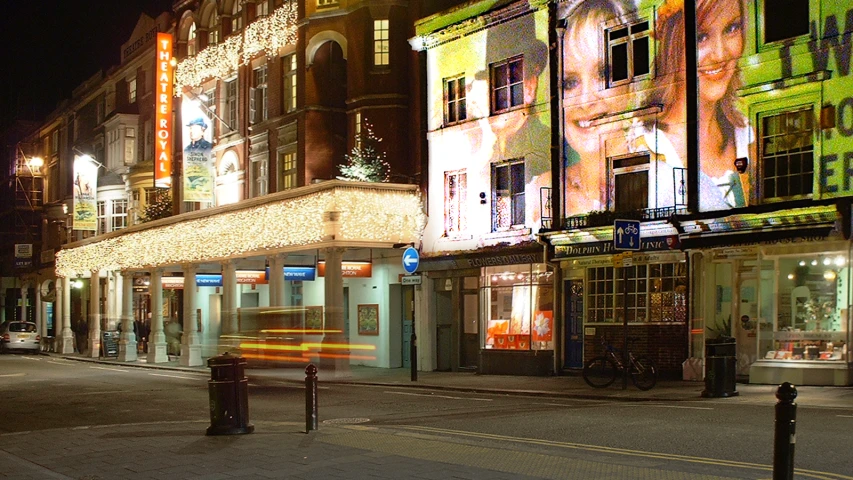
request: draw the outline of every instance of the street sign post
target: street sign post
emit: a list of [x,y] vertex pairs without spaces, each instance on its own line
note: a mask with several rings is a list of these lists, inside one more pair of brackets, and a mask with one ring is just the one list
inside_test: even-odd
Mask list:
[[417,250],[412,247],[408,247],[404,252],[402,258],[402,265],[404,269],[407,273],[412,274],[416,271],[419,265],[419,254]]
[[614,249],[618,251],[629,251],[625,254],[620,254],[622,258],[619,259],[619,263],[622,270],[622,283],[623,297],[622,301],[623,309],[623,363],[625,367],[623,374],[623,390],[627,388],[629,370],[628,353],[628,268],[633,265],[633,258],[629,255],[634,251],[639,251],[641,248],[640,235],[640,221],[634,220],[625,220],[615,219],[614,224],[613,238],[614,240]]

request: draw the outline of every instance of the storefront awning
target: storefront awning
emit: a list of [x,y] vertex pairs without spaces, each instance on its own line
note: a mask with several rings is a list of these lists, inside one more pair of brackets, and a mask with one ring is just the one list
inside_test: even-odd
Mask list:
[[56,254],[56,274],[62,278],[96,270],[149,269],[155,267],[169,266],[327,247],[353,247],[390,248],[395,244],[418,242],[426,222],[417,185],[407,185],[352,182],[333,180],[260,197],[235,204],[192,212],[130,227],[126,229],[71,244]]

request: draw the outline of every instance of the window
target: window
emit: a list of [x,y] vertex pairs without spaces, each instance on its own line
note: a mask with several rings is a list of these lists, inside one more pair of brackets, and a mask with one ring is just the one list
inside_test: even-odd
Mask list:
[[283,74],[284,78],[284,90],[283,94],[284,102],[284,108],[285,112],[292,112],[296,110],[297,92],[297,59],[295,54],[284,56],[282,64],[284,70]]
[[128,203],[126,199],[117,199],[112,202],[111,231],[119,230],[127,227],[127,219]]
[[215,9],[213,9],[208,23],[208,45],[215,45],[219,43],[219,36],[220,20],[218,15]]
[[362,116],[361,112],[356,112],[354,120],[354,147],[360,149],[362,145]]
[[809,34],[809,0],[764,0],[762,4],[763,10],[763,27],[764,43],[770,43]]
[[445,236],[450,236],[457,235],[465,231],[467,226],[466,209],[467,181],[467,175],[465,171],[459,172],[449,172],[445,173]]
[[389,21],[386,19],[382,20],[374,20],[374,65],[379,66],[389,65],[390,61],[389,36]]
[[523,58],[519,56],[497,63],[490,65],[491,74],[492,96],[491,101],[492,113],[498,113],[522,105],[524,101],[523,88]]
[[191,23],[189,28],[187,42],[187,52],[188,56],[194,56],[198,52],[197,37],[196,27],[195,23]]
[[[627,322],[686,322],[687,288],[686,262],[629,266],[627,270]],[[614,275],[614,266],[587,268],[586,296],[587,321],[593,323],[622,323],[624,317],[625,285],[622,274]]]
[[269,192],[267,186],[268,180],[267,172],[268,168],[268,162],[266,158],[253,160],[251,174],[252,178],[251,193],[252,198],[265,195]]
[[286,153],[279,153],[279,164],[280,168],[279,185],[279,191],[295,188],[298,186],[297,179],[297,173],[296,156],[295,152],[290,152]]
[[649,177],[648,172],[650,165],[650,155],[640,155],[625,158],[613,159],[612,163],[614,176],[614,206],[616,212],[627,212],[641,210],[648,208],[649,186]]
[[226,96],[225,100],[226,104],[226,111],[225,111],[227,127],[233,132],[237,126],[237,79],[233,79],[225,82],[225,92]]
[[106,201],[97,201],[96,206],[98,223],[98,227],[97,234],[103,234],[108,232],[107,228],[106,205]]
[[256,17],[264,17],[268,16],[269,12],[269,5],[267,0],[259,0],[256,4]]
[[128,102],[132,104],[136,102],[137,96],[137,81],[135,77],[127,81],[128,93]]
[[[212,112],[216,112],[216,104],[215,89],[211,89],[204,93],[207,99],[203,100],[206,107],[208,111]],[[218,138],[219,132],[219,122],[216,121],[215,118],[211,118],[212,136],[213,140],[214,139]]]
[[812,107],[766,116],[761,119],[760,146],[760,158],[762,185],[761,198],[766,199],[775,199],[811,195],[813,191],[814,167],[814,144],[813,139],[814,131]]
[[338,5],[338,0],[317,0],[317,6],[319,7],[323,7],[334,6]]
[[251,123],[259,123],[264,121],[268,118],[267,99],[267,66],[265,65],[253,70],[252,80],[253,86],[250,90],[250,115]]
[[243,0],[236,0],[233,2],[231,19],[232,25],[232,32],[237,32],[241,30],[243,26],[242,11],[241,5]]
[[446,79],[444,85],[445,111],[445,124],[450,124],[467,119],[466,104],[466,85],[464,75],[459,77]]
[[514,226],[523,225],[525,217],[524,180],[524,163],[522,159],[493,165],[492,173],[493,183],[493,201],[492,205],[493,221],[493,230],[496,231],[509,229]]
[[650,73],[650,48],[649,37],[650,33],[648,21],[643,20],[631,24],[623,25],[607,30],[606,34],[608,47],[608,86],[610,87],[626,84]]
[[506,350],[550,350],[554,348],[553,299],[552,273],[545,264],[524,264],[488,267],[484,268],[481,293],[484,324],[482,329],[485,349]]

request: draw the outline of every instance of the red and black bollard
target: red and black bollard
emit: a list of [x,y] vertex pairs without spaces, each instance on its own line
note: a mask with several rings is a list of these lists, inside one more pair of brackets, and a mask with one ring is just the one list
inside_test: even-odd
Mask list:
[[794,461],[796,414],[797,405],[794,401],[797,396],[796,387],[788,382],[784,382],[777,390],[776,396],[778,401],[775,407],[775,423],[773,469],[773,480],[794,480]]
[[318,429],[318,409],[317,386],[317,374],[318,370],[315,365],[310,364],[305,369],[306,376],[305,381],[305,393],[306,433]]

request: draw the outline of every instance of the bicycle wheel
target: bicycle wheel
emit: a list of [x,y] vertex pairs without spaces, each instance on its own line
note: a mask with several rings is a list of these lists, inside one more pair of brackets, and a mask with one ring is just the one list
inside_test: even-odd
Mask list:
[[595,388],[604,388],[609,386],[615,381],[617,374],[617,367],[611,359],[606,357],[595,357],[587,362],[583,369],[583,378],[588,385]]
[[630,376],[634,385],[639,389],[644,391],[649,390],[655,386],[657,379],[657,373],[656,368],[653,362],[647,358],[643,357],[640,357],[633,360],[631,364]]

